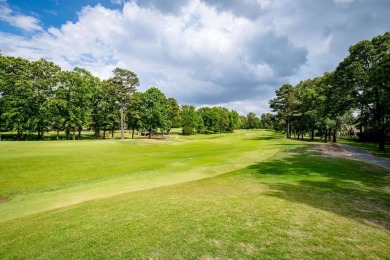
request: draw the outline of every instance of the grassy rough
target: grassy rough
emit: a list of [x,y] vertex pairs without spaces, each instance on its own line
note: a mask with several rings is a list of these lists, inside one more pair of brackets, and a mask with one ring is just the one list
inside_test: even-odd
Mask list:
[[[102,143],[86,142],[83,149],[91,145],[96,152],[101,145],[126,146],[137,146],[137,153],[144,152],[144,157],[149,157],[147,151],[155,151],[158,155],[158,149],[164,148],[164,154],[153,159],[151,164],[169,162],[161,179],[177,178],[175,183],[167,183],[103,198],[91,200],[53,210],[0,222],[0,258],[42,258],[46,259],[93,258],[154,258],[173,259],[254,258],[267,259],[284,258],[316,259],[320,258],[355,259],[386,259],[390,257],[390,173],[380,168],[355,161],[322,157],[317,153],[307,152],[301,142],[283,140],[281,136],[263,131],[256,131],[222,137],[214,136],[202,136],[175,140],[132,143]],[[197,169],[214,172],[197,179],[181,179],[172,172],[182,172],[189,176]],[[119,177],[107,170],[105,177],[110,176],[108,180],[81,170],[80,175],[84,172],[94,182],[99,179],[102,183]],[[48,187],[25,184],[31,189],[24,196],[34,195],[42,190],[47,191]],[[79,185],[88,187],[88,181],[80,177],[82,181],[67,182],[64,186]],[[193,157],[188,166],[182,161],[186,153],[192,153]],[[264,158],[256,158],[256,149],[265,152]],[[218,168],[221,164],[228,163],[227,167]],[[136,181],[128,179],[131,184],[138,185]],[[148,176],[153,179],[155,172],[151,172]],[[145,151],[141,147],[149,147]],[[241,152],[248,156],[240,156]]]

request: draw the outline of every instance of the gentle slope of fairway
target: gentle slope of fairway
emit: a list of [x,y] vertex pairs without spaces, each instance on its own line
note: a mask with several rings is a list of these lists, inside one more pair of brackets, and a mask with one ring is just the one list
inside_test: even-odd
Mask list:
[[[279,147],[263,146],[259,143],[250,142],[254,137],[254,132],[243,131],[237,134],[174,138],[163,140],[153,140],[146,139],[121,141],[39,142],[22,143],[18,142],[3,142],[0,154],[0,185],[1,189],[0,198],[10,201],[0,204],[0,221],[20,217],[93,199],[106,197],[127,192],[191,181],[221,174],[262,161],[272,156],[278,151]],[[269,132],[262,137],[273,139],[273,134]],[[278,140],[269,143],[282,143]]]
[[[85,186],[87,191],[101,182],[101,187],[95,186],[97,192],[100,188],[110,197],[91,200],[25,217],[0,222],[0,258],[43,258],[47,259],[92,258],[143,258],[184,259],[241,258],[274,259],[284,258],[315,259],[322,258],[345,259],[385,259],[390,257],[390,173],[381,168],[354,161],[323,157],[318,153],[307,151],[302,142],[288,141],[277,135],[267,131],[253,131],[220,137],[210,136],[147,142],[142,141],[105,143],[93,142],[74,148],[75,153],[93,149],[97,158],[103,146],[131,147],[135,157],[129,156],[129,164],[137,158],[144,158],[148,165],[128,166],[121,160],[109,165],[118,171],[167,164],[159,170],[133,171],[134,178],[112,174],[103,161],[99,164],[102,172],[88,173],[86,162],[79,172],[79,179],[41,180],[36,176],[36,183],[24,184],[27,192],[14,197],[8,195],[14,188],[7,187],[5,194],[11,200],[2,204],[12,203],[19,196],[31,196],[65,190],[65,195],[82,194],[72,188]],[[117,195],[105,186],[120,187],[115,179],[129,182],[130,193],[124,189]],[[34,153],[26,150],[26,154],[18,159],[28,158]],[[50,183],[55,183],[57,187],[65,187],[50,190]],[[7,175],[3,180],[12,181],[12,176]],[[119,150],[117,156],[127,148],[114,148]],[[148,176],[154,185],[147,186]],[[90,154],[84,160],[93,160]],[[141,188],[131,190],[132,185]]]

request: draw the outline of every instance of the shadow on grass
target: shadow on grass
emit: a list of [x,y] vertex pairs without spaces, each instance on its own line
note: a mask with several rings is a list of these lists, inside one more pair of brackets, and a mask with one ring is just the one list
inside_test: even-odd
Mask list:
[[265,195],[279,198],[296,203],[305,204],[326,211],[335,213],[344,217],[347,217],[366,224],[390,230],[390,195],[388,191],[390,184],[390,172],[378,167],[344,159],[326,158],[314,155],[303,148],[297,148],[290,151],[288,156],[274,161],[264,162],[250,166],[249,169],[254,170],[257,178],[268,180],[266,183],[272,191],[265,193]]
[[[303,139],[301,138],[299,139],[295,137],[294,137],[289,140],[292,140],[301,142],[310,143],[325,143],[325,140],[323,139],[316,138],[312,140],[311,139],[310,137],[306,137]],[[332,143],[331,139],[330,142],[328,139],[327,143]]]
[[266,140],[264,141],[273,140],[280,140],[280,136],[259,136],[257,137],[252,138],[248,139],[244,139],[247,140],[251,140],[251,141],[253,140],[258,141],[262,141]]
[[[45,135],[40,139],[38,139],[37,134],[27,134],[26,139],[18,140],[17,139],[17,137],[15,133],[11,133],[7,132],[9,133],[2,133],[2,141],[53,141],[57,141],[57,137],[55,133],[51,132],[49,134],[45,133]],[[80,137],[80,139],[77,135],[76,140],[94,140],[96,139],[93,133],[89,133],[83,132]],[[58,138],[58,141],[65,141],[67,140],[65,135],[64,134],[60,134]],[[103,138],[98,138],[101,139]],[[112,138],[107,138],[110,139]]]

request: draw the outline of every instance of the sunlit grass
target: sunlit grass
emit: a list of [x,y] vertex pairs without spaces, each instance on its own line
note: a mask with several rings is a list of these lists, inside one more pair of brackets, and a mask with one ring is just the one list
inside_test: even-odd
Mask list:
[[[68,189],[67,195],[87,196],[95,184],[107,194],[109,187],[118,188],[120,183],[138,188],[91,200],[57,209],[6,221],[0,222],[0,259],[14,258],[85,259],[105,258],[214,259],[279,259],[283,258],[304,259],[385,259],[390,257],[390,172],[374,166],[354,161],[325,157],[306,151],[303,142],[285,140],[279,135],[266,131],[252,131],[223,136],[216,135],[152,141],[119,142],[86,142],[73,150],[79,155],[88,151],[95,151],[95,155],[109,151],[104,159],[92,161],[99,164],[101,175],[88,174],[88,166],[80,166],[79,177],[65,183],[60,182],[56,184],[57,189],[49,190],[49,182],[56,183],[55,178],[37,185],[24,184],[27,191],[23,195],[27,200],[37,194],[44,196],[45,192],[59,192]],[[105,163],[116,156],[133,150],[141,159],[129,162],[149,163],[157,167],[154,171],[136,172],[136,166],[122,165],[122,160],[115,161],[109,168]],[[57,143],[60,148],[51,150],[47,155],[69,149],[66,143]],[[34,153],[25,148],[18,159],[31,157]],[[133,174],[121,173],[120,169],[128,170],[135,166]],[[111,174],[110,167],[116,166],[120,174]],[[11,196],[9,202],[1,203],[0,207],[18,198]],[[84,186],[87,194],[79,193]],[[87,156],[85,160],[93,160],[94,156]]]
[[[242,133],[232,134],[170,138],[164,139],[108,140],[33,142],[2,142],[0,153],[0,198],[8,202],[0,204],[0,220],[9,219],[88,200],[112,195],[209,177],[228,172],[232,170],[241,168],[266,159],[278,152],[279,147],[267,146],[251,141],[259,132]],[[276,135],[269,131],[268,135],[275,136],[278,144],[285,143]]]

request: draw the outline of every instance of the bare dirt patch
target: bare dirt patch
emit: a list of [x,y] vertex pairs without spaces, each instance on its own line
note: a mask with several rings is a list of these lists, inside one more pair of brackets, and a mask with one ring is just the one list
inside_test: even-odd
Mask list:
[[343,147],[332,145],[320,144],[322,145],[316,145],[307,150],[309,151],[320,152],[321,154],[321,156],[328,157],[333,157],[344,158],[352,160],[356,160],[356,158],[354,158],[352,153],[349,152],[345,149]]
[[[375,156],[364,150],[359,148],[353,147],[343,144],[334,145],[330,144],[321,144],[314,146],[306,151],[318,152],[324,157],[330,157],[343,158],[351,160],[361,161],[381,167],[387,170],[390,170],[390,160],[386,160]],[[378,169],[371,168],[372,171],[377,171]]]
[[0,203],[5,203],[9,201],[10,200],[4,199],[0,199]]

